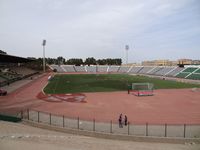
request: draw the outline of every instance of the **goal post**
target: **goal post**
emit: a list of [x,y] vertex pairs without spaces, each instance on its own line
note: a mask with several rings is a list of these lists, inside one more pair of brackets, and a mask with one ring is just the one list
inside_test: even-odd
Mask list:
[[132,83],[131,87],[130,84],[128,88],[128,93],[129,93],[139,96],[149,96],[153,95],[153,93],[154,85],[151,83]]

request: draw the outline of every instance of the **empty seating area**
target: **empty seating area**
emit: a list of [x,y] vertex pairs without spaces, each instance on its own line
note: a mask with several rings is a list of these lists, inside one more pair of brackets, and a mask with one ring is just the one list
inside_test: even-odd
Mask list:
[[120,66],[109,66],[108,71],[109,72],[118,72]]
[[179,78],[184,78],[190,74],[191,73],[182,72],[178,74],[175,76]]
[[161,67],[156,67],[154,68],[150,71],[149,70],[148,74],[155,75],[157,74],[155,73],[162,69]]
[[200,80],[200,73],[196,74],[198,73],[195,73],[191,74],[191,75],[187,77],[187,79]]
[[118,72],[123,73],[127,73],[130,67],[128,66],[121,66],[118,71]]
[[98,72],[107,73],[121,73],[138,74],[162,76],[173,77],[190,79],[197,80],[199,80],[200,76],[200,66],[194,67],[189,67],[183,68],[185,67],[169,66],[126,66],[109,66],[105,65],[105,66],[100,65],[96,66],[82,66],[64,65],[59,66],[57,65],[51,65],[52,70],[53,69],[55,69],[59,72],[83,72],[94,73]]
[[86,66],[74,66],[76,72],[86,72],[85,67]]
[[51,68],[54,70],[56,70],[56,72],[65,72],[61,66],[57,65],[51,65]]
[[180,72],[186,68],[177,67],[171,70],[171,71],[166,74],[166,75],[170,77],[174,77]]
[[163,67],[163,68],[156,72],[155,74],[158,75],[163,76],[175,68],[176,67]]
[[136,74],[137,73],[145,67],[139,66],[134,66],[136,67],[132,67],[129,72],[129,73],[133,73]]
[[86,66],[87,73],[88,72],[94,73],[97,72],[97,66]]
[[60,67],[66,72],[76,72],[74,68],[74,66],[70,65],[61,65]]
[[187,68],[186,69],[181,72],[184,72],[191,73],[198,69],[198,68],[189,67]]
[[21,79],[29,77],[39,72],[36,71],[31,69],[30,69],[26,67],[22,66],[6,65],[8,66],[2,67],[0,69],[0,86],[3,86]]
[[98,66],[97,68],[97,72],[107,72],[108,68],[108,66]]
[[11,67],[10,70],[11,70],[16,74],[23,76],[27,76],[35,73],[36,71],[23,66],[19,66],[21,67]]
[[200,68],[196,67],[187,67],[187,68],[183,70],[183,71],[176,75],[176,77],[181,78],[191,79],[195,80],[199,80],[200,78]]
[[155,67],[150,67],[146,66],[148,67],[143,67],[138,73],[142,74],[146,74]]
[[200,73],[200,68],[198,69],[193,73]]

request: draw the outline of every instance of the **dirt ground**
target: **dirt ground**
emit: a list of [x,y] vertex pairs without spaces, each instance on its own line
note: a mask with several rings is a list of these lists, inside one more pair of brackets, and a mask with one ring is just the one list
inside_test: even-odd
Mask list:
[[63,133],[46,130],[32,127],[19,123],[12,123],[8,122],[0,121],[0,149],[3,150],[28,150],[26,149],[33,150],[37,149],[48,150],[86,150],[90,149],[95,150],[100,150],[104,149],[109,150],[130,150],[128,149],[135,150],[200,150],[200,144],[191,143],[179,144],[157,143],[138,142],[128,141],[110,140],[90,137],[80,136]]

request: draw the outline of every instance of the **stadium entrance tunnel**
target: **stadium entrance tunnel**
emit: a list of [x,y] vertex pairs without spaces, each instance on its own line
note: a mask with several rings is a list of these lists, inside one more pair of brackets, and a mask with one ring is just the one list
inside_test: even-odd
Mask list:
[[80,93],[64,94],[46,94],[42,92],[40,92],[37,96],[37,98],[50,102],[73,102],[82,103],[86,103],[85,98],[87,97],[84,94]]

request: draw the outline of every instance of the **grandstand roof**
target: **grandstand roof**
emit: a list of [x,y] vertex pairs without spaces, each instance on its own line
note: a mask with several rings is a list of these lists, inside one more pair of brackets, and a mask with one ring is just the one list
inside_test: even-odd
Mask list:
[[4,62],[2,63],[6,62],[4,63],[24,63],[29,62],[34,60],[30,59],[29,59],[21,57],[15,56],[5,54],[1,54],[0,52],[0,63]]

